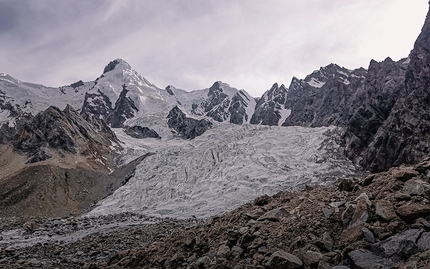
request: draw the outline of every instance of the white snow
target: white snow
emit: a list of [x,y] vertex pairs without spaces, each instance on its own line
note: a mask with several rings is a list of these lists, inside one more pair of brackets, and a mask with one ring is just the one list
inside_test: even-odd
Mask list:
[[347,78],[349,75],[349,74],[340,70],[337,71],[337,72],[342,75],[346,76]]
[[291,109],[282,109],[279,111],[281,115],[281,117],[279,121],[278,124],[280,127],[291,114]]
[[[128,158],[133,155],[138,156],[147,152],[154,152],[155,154],[146,158],[137,168],[135,176],[125,185],[114,192],[114,194],[101,201],[89,215],[98,215],[132,211],[149,215],[184,218],[195,216],[201,218],[213,216],[234,208],[263,194],[273,194],[282,190],[300,188],[307,184],[326,184],[341,176],[356,173],[356,168],[339,152],[335,152],[340,148],[332,140],[335,136],[326,132],[335,132],[336,128],[332,127],[314,128],[243,125],[220,123],[196,139],[189,141],[176,139],[166,140],[137,140],[125,137],[116,130],[119,137],[126,140],[124,145],[127,149]],[[329,149],[322,145],[330,145]]]
[[246,105],[245,109],[247,116],[246,124],[247,123],[249,123],[255,110],[256,103],[255,99],[246,92],[247,91],[240,90],[239,92],[244,98],[247,102],[247,107]]
[[311,80],[307,82],[306,83],[313,87],[318,88],[320,88],[324,86],[326,82],[322,82],[314,78],[311,78]]

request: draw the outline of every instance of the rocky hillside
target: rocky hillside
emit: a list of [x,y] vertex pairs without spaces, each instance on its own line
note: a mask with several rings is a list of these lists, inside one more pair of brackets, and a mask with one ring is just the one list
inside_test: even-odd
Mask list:
[[342,178],[334,185],[327,187],[309,187],[299,192],[280,192],[273,196],[263,196],[232,211],[200,223],[196,220],[179,221],[170,219],[163,220],[131,214],[125,214],[87,218],[58,218],[4,219],[1,224],[2,231],[0,239],[0,268],[132,268],[245,268],[249,269],[280,268],[356,268],[360,269],[375,268],[430,268],[430,159],[417,165],[409,167],[392,168],[388,171],[369,175],[361,178]]
[[430,268],[430,177],[430,160],[413,167],[394,168],[387,172],[375,174],[359,179],[348,178],[342,179],[335,186],[327,187],[308,187],[305,191],[293,193],[289,192],[280,192],[272,197],[264,196],[220,217],[215,217],[205,224],[183,231],[140,249],[129,250],[114,257],[107,264],[99,263],[98,267],[119,268],[294,268],[331,268],[335,266],[346,266],[352,268]]

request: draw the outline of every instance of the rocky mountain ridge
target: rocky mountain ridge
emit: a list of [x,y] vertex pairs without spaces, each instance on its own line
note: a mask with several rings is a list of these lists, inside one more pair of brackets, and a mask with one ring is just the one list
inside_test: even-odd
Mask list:
[[[347,156],[367,169],[378,171],[403,163],[416,163],[423,155],[414,150],[411,154],[415,153],[420,156],[409,158],[392,156],[397,161],[390,161],[385,164],[376,164],[381,157],[376,157],[371,148],[379,147],[375,141],[385,133],[382,125],[388,118],[397,100],[407,96],[409,92],[417,92],[411,86],[414,77],[412,65],[416,65],[418,56],[413,52],[424,46],[420,37],[410,57],[395,62],[389,58],[379,63],[372,60],[367,70],[362,67],[351,71],[332,63],[315,71],[304,79],[293,78],[289,87],[275,83],[257,102],[243,90],[238,90],[221,81],[216,82],[208,89],[189,92],[177,89],[170,85],[163,90],[158,88],[136,72],[124,60],[118,59],[111,62],[105,67],[102,75],[93,82],[78,82],[66,87],[55,89],[22,82],[3,74],[0,78],[2,92],[0,96],[0,104],[3,116],[1,128],[12,136],[16,134],[18,126],[22,125],[19,119],[28,114],[35,112],[36,106],[28,100],[19,100],[18,96],[10,96],[10,89],[21,91],[32,97],[37,94],[39,104],[47,103],[46,99],[39,102],[41,96],[45,96],[50,92],[62,92],[52,103],[64,104],[67,95],[75,110],[104,120],[113,128],[120,128],[126,126],[138,126],[155,129],[154,119],[158,118],[157,124],[164,126],[163,136],[168,133],[167,115],[170,110],[177,106],[191,117],[198,119],[204,117],[214,121],[241,124],[249,123],[253,124],[316,127],[333,125],[346,128],[345,141]],[[426,53],[422,48],[420,54]],[[380,134],[375,136],[381,127]],[[403,154],[397,150],[395,154]]]

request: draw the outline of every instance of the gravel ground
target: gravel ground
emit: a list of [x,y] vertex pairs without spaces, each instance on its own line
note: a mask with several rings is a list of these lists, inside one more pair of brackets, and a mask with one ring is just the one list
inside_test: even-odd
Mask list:
[[97,217],[39,218],[0,218],[0,268],[91,268],[92,264],[107,261],[125,253],[120,253],[126,249],[139,248],[170,235],[180,230],[186,229],[197,225],[199,221],[194,219],[186,220],[164,219],[129,213]]

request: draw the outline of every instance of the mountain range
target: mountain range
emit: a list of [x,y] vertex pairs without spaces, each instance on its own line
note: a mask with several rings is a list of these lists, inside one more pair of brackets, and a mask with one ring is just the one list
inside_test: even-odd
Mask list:
[[[107,176],[133,159],[151,153],[163,152],[168,157],[158,158],[160,162],[171,162],[172,146],[177,155],[194,148],[194,154],[205,156],[209,148],[215,146],[207,163],[200,163],[200,167],[190,166],[185,177],[213,177],[216,170],[216,179],[225,182],[225,171],[219,169],[220,154],[225,154],[225,161],[232,163],[234,156],[227,157],[225,148],[236,148],[242,143],[248,143],[235,158],[246,160],[250,151],[265,156],[242,166],[250,165],[262,173],[257,176],[266,182],[273,172],[277,179],[269,182],[287,182],[285,174],[290,168],[276,172],[279,167],[290,167],[292,164],[277,158],[289,158],[278,149],[288,150],[289,144],[281,147],[281,141],[286,134],[297,144],[297,134],[308,130],[320,139],[318,143],[308,142],[318,149],[331,149],[316,157],[324,159],[321,163],[329,164],[339,161],[345,164],[342,173],[349,174],[364,170],[378,172],[404,164],[415,164],[428,155],[430,150],[429,85],[429,67],[430,27],[427,20],[409,57],[396,61],[388,58],[381,62],[371,60],[368,68],[348,69],[332,64],[322,67],[303,79],[293,78],[289,86],[275,83],[259,98],[252,97],[244,90],[239,90],[219,80],[206,89],[187,91],[169,85],[163,89],[156,86],[140,75],[125,60],[117,59],[108,63],[99,77],[89,82],[80,81],[56,88],[22,81],[0,72],[0,138],[3,193],[1,197],[15,200],[14,205],[27,199],[34,193],[28,189],[23,195],[17,186],[8,186],[11,177],[17,177],[26,170],[41,165],[60,168],[65,175],[67,169],[83,169]],[[106,187],[93,203],[113,192],[116,188]],[[179,165],[186,167],[194,161],[193,156],[183,157]],[[307,181],[293,180],[291,188],[315,181],[311,176]],[[142,171],[134,179],[142,179],[144,173],[137,162],[130,171]],[[238,170],[241,178],[249,178],[255,170],[244,171]],[[193,172],[210,165],[208,174]],[[125,179],[117,179],[113,184],[118,188]],[[270,167],[270,157],[276,165],[263,173],[265,167]],[[173,191],[182,184],[179,179],[176,186],[169,186]],[[187,194],[173,195],[174,191],[169,194],[174,199]],[[276,150],[267,144],[278,143]],[[296,170],[286,174],[298,176]],[[237,178],[239,174],[231,173],[230,177]],[[331,174],[327,172],[325,179],[340,171]],[[195,196],[203,195],[200,188]],[[275,132],[275,139],[271,138],[271,132]],[[257,145],[264,148],[260,153]],[[320,136],[322,129],[326,138]],[[253,197],[264,192],[255,192]],[[87,202],[82,208],[91,206]],[[309,170],[315,177],[316,171]]]

